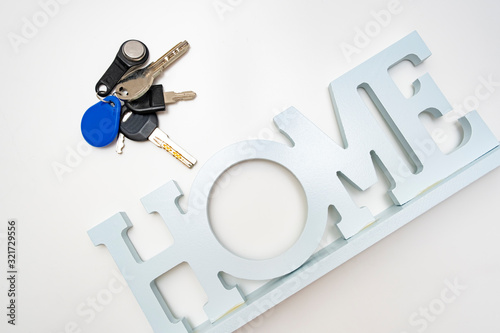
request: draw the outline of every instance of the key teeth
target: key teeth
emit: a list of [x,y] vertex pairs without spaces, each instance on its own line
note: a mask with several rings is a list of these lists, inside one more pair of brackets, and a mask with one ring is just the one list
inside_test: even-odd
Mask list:
[[186,167],[191,168],[196,164],[196,160],[194,158],[190,157],[190,159],[187,158],[176,149],[170,145],[164,142],[161,142],[161,146],[158,148],[162,148],[168,152],[175,158],[185,165]]
[[123,149],[125,146],[125,136],[122,134],[124,133],[119,133],[119,136],[118,136],[116,145],[115,150],[117,154],[121,154],[123,153]]
[[170,91],[166,91],[168,92],[164,92],[164,100],[165,104],[170,104],[175,103],[179,101],[185,101],[194,99],[197,96],[195,92],[191,91],[178,92]]
[[182,95],[182,100],[191,100],[195,98],[197,96],[195,92],[191,91],[186,91],[181,93]]
[[196,161],[192,156],[181,147],[170,139],[167,134],[162,131],[158,128],[156,128],[147,139],[152,142],[159,147],[171,154],[175,158],[189,168],[191,168],[195,163],[192,161]]

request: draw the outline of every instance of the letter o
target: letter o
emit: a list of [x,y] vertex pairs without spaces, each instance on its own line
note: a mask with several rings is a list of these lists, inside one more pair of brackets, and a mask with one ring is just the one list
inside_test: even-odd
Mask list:
[[[381,31],[381,26],[375,21],[370,21],[366,24],[365,29],[365,33],[369,36],[373,38],[379,35]],[[373,30],[372,31],[372,26],[375,29]]]
[[[43,11],[39,11],[35,13],[32,18],[33,19],[33,23],[39,27],[44,27],[49,22],[49,18],[47,14]],[[41,21],[40,22],[40,17],[43,20]]]
[[[272,141],[258,140],[246,141],[255,150],[255,154],[252,158],[238,152],[240,144],[233,144],[220,151],[209,160],[200,171],[191,188],[193,195],[202,191],[202,196],[190,195],[187,211],[193,221],[210,240],[205,239],[212,244],[211,252],[215,261],[214,265],[218,267],[223,271],[235,277],[254,280],[263,280],[279,277],[289,273],[296,269],[309,259],[319,245],[326,226],[328,210],[331,198],[317,195],[317,183],[318,175],[303,164],[303,152],[297,152],[295,148],[291,148],[286,145]],[[302,233],[297,241],[285,252],[275,257],[263,260],[254,260],[243,258],[224,248],[212,230],[208,215],[209,197],[217,179],[233,166],[239,163],[255,159],[260,160],[267,160],[278,164],[289,170],[300,183],[306,196],[307,206],[307,219]]]
[[435,299],[430,302],[429,307],[430,311],[435,315],[439,315],[443,313],[445,309],[445,305],[443,301],[440,299]]
[[102,289],[97,295],[97,301],[102,305],[108,305],[113,300],[113,296],[111,292],[109,290],[105,289]]

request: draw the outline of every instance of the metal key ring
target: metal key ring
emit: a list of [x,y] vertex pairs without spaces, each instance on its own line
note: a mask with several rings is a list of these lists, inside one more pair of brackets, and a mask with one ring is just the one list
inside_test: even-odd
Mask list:
[[114,107],[114,103],[110,101],[108,101],[106,100],[97,93],[96,94],[97,98],[102,102],[110,104]]

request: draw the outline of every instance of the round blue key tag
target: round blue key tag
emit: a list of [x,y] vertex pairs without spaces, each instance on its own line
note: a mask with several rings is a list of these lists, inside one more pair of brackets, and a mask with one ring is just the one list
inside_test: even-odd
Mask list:
[[97,103],[89,108],[82,117],[81,127],[81,131],[84,138],[89,144],[95,147],[103,147],[111,143],[115,139],[118,134],[120,122],[121,108],[121,102],[116,96],[108,96],[102,101]]

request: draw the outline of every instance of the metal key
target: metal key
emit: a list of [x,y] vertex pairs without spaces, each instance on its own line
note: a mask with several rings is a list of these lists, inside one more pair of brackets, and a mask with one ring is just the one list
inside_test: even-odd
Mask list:
[[181,100],[190,100],[196,98],[196,93],[192,91],[188,91],[179,93],[173,92],[174,91],[163,92],[163,87],[160,83],[159,85],[153,85],[148,92],[138,99],[133,101],[129,101],[125,103],[128,109],[136,113],[149,113],[161,111],[165,110],[166,104],[171,104]]
[[120,130],[123,135],[129,139],[135,141],[144,141],[148,140],[155,144],[158,147],[164,149],[189,168],[193,167],[197,160],[169,138],[167,134],[162,131],[158,128],[158,118],[156,113],[142,114],[134,113],[130,111],[126,111],[123,116],[120,126]]
[[118,98],[127,101],[135,100],[145,94],[151,87],[155,78],[161,74],[161,72],[186,53],[189,48],[189,44],[186,40],[178,44],[157,60],[144,68],[135,70],[122,78],[115,87],[115,93]]
[[121,154],[123,153],[123,149],[125,146],[125,138],[124,134],[120,132],[118,136],[115,148],[116,153]]
[[171,91],[166,91],[168,92],[164,92],[164,100],[165,104],[172,104],[177,102],[180,101],[192,100],[196,97],[196,93],[192,91],[177,92]]

